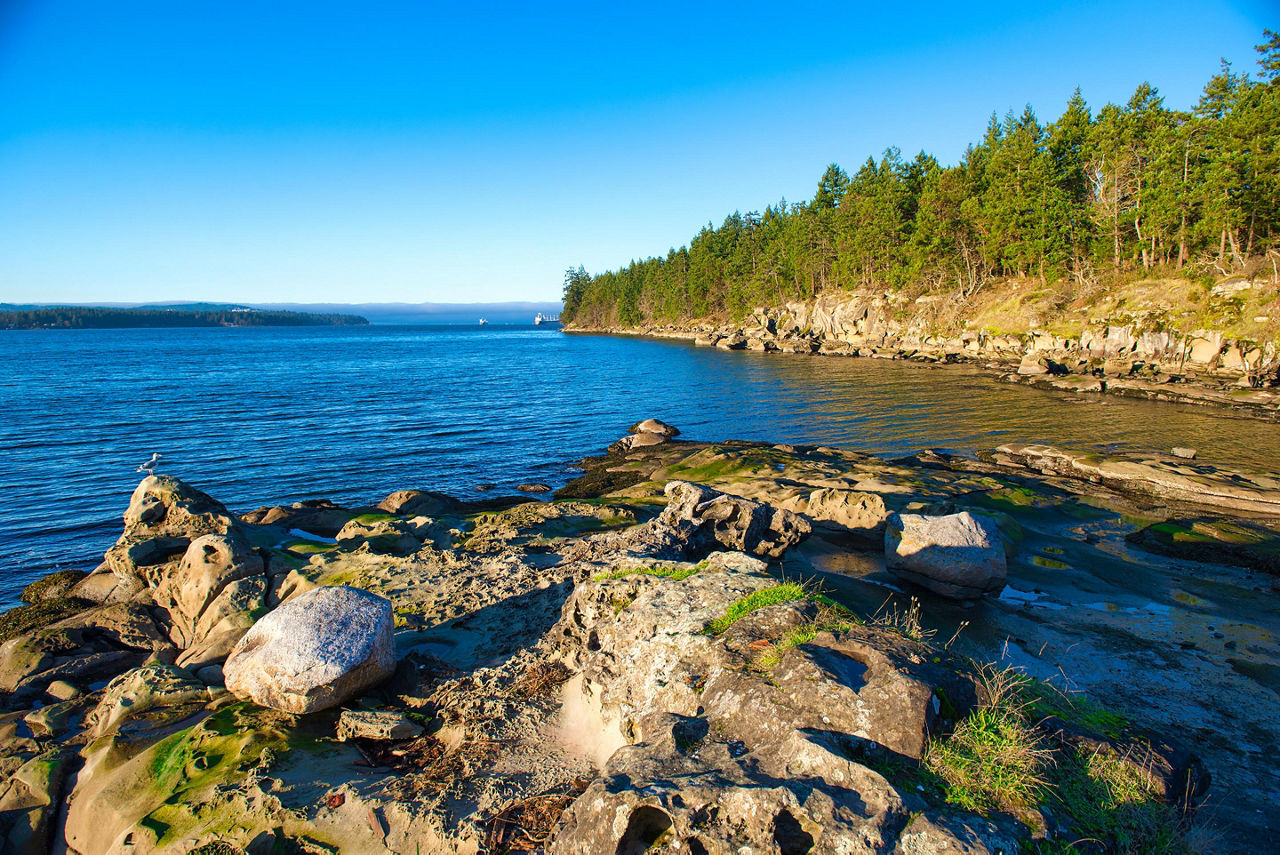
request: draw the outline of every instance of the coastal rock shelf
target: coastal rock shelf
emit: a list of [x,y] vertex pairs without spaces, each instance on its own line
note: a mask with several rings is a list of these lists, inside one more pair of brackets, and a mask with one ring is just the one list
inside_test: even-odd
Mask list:
[[1263,418],[1280,418],[1280,354],[1274,341],[1233,340],[1214,330],[1195,330],[1184,334],[1170,329],[1146,329],[1142,322],[1095,322],[1068,336],[1034,328],[1024,333],[994,333],[972,328],[952,336],[929,332],[938,323],[936,298],[922,298],[911,306],[900,293],[823,294],[811,302],[791,302],[779,307],[760,307],[740,325],[696,324],[595,329],[569,324],[564,330],[675,338],[725,350],[914,360],[926,362],[974,362],[998,374],[1006,381],[1061,392],[1110,395],[1147,400],[1225,407]]
[[[94,573],[42,579],[0,624],[0,849],[16,853],[500,852],[603,853],[648,851],[829,853],[1012,852],[1038,838],[1059,846],[1132,840],[1132,816],[1176,847],[1203,821],[1234,841],[1260,840],[1273,826],[1280,785],[1267,753],[1280,742],[1274,715],[1280,486],[1274,475],[1226,471],[1169,454],[1107,459],[1013,443],[972,460],[929,451],[892,461],[832,448],[685,440],[670,426],[648,419],[602,455],[581,460],[582,475],[547,500],[513,495],[469,504],[432,491],[401,490],[366,508],[317,501],[235,514],[203,492],[165,475],[143,480],[124,514],[124,532]],[[1013,795],[986,788],[966,748],[992,721],[1025,742],[1025,773],[1044,782]],[[1078,800],[1118,781],[1137,802],[1112,812]]]

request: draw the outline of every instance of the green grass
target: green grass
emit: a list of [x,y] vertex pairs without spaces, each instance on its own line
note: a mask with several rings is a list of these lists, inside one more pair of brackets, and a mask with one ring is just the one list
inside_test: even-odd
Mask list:
[[709,635],[720,635],[736,622],[747,615],[766,607],[809,598],[809,594],[802,585],[792,582],[787,582],[757,591],[736,601],[729,606],[725,615],[708,623],[703,633]]
[[767,672],[778,666],[790,649],[811,642],[820,632],[842,632],[851,630],[854,626],[862,623],[861,619],[850,610],[824,595],[814,593],[806,588],[807,598],[818,604],[821,609],[816,619],[809,623],[789,629],[781,638],[759,654],[752,664],[758,670]]
[[1028,680],[1025,686],[1027,698],[1027,712],[1035,721],[1050,716],[1054,716],[1088,730],[1112,739],[1120,739],[1131,726],[1130,720],[1124,716],[1093,702],[1081,695],[1067,695],[1051,684],[1037,680]]
[[1146,855],[1162,853],[1189,853],[1194,851],[1183,834],[1178,815],[1172,807],[1162,801],[1148,777],[1135,767],[1108,753],[1073,750],[1061,752],[1049,776],[1050,803],[1073,819],[1074,833],[1082,840],[1107,840],[1108,851]]
[[781,639],[759,655],[754,663],[758,669],[767,671],[771,670],[779,664],[787,652],[795,647],[812,641],[823,629],[815,624],[798,627],[789,630]]
[[1051,751],[1042,744],[1034,728],[1015,707],[994,706],[977,709],[946,738],[929,742],[924,765],[946,782],[945,800],[963,809],[976,812],[1006,811],[1016,815],[1039,804],[1047,786],[1045,774],[1051,759]]
[[663,567],[646,567],[618,570],[593,576],[592,581],[603,581],[620,579],[638,575],[653,576],[677,581],[686,579],[708,568],[710,562],[704,561],[690,567],[675,568]]
[[[921,790],[930,801],[939,800],[979,814],[1007,813],[1019,818],[1045,807],[1069,826],[1069,834],[1054,841],[1031,841],[1025,850],[1044,855],[1060,855],[1080,851],[1148,854],[1193,852],[1176,809],[1163,802],[1150,776],[1110,751],[1089,752],[1048,742],[1034,724],[1047,715],[1055,715],[1095,732],[1116,738],[1130,725],[1126,718],[1082,698],[1072,698],[1015,670],[987,666],[978,675],[990,700],[957,725],[952,733],[930,738],[917,777],[928,782]],[[904,779],[902,770],[892,770],[891,780]]]

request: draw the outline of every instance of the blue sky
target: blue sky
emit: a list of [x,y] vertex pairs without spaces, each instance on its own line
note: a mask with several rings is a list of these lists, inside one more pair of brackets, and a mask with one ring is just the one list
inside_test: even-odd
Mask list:
[[292,3],[0,0],[0,302],[197,300],[462,302],[558,298],[565,267],[605,270],[682,245],[705,223],[778,201],[809,198],[827,162],[853,169],[891,144],[953,162],[981,135],[990,114],[1031,104],[1044,120],[1055,117],[1077,84],[1094,110],[1150,79],[1172,107],[1189,108],[1222,56],[1251,71],[1262,28],[1280,29],[1280,15],[1270,2],[993,4],[723,3]]

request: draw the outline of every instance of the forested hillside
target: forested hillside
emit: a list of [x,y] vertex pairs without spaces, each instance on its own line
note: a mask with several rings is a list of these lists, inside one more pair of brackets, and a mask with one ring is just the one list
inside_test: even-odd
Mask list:
[[269,326],[368,325],[367,319],[356,315],[338,314],[318,314],[282,311],[232,310],[187,311],[168,309],[126,309],[99,307],[71,306],[67,307],[48,307],[0,312],[0,329],[70,328],[78,329],[165,327]]
[[717,228],[708,223],[687,247],[594,276],[579,267],[566,273],[564,319],[579,326],[622,326],[708,317],[739,318],[759,305],[777,305],[834,290],[871,288],[969,296],[1003,276],[1033,277],[1058,286],[1067,301],[1073,292],[1154,276],[1214,277],[1273,268],[1280,255],[1280,35],[1265,30],[1257,76],[1236,73],[1225,60],[1190,113],[1167,108],[1155,87],[1142,83],[1124,105],[1107,104],[1094,113],[1077,90],[1056,122],[1042,124],[1031,109],[991,118],[984,139],[969,146],[959,164],[945,167],[924,151],[909,160],[893,147],[850,174],[833,163],[824,171],[813,199],[730,216]]

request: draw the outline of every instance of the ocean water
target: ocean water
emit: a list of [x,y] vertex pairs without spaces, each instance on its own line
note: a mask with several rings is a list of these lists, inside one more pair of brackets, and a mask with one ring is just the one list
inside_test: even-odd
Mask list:
[[351,504],[373,503],[398,488],[436,489],[467,498],[511,492],[518,483],[538,481],[558,487],[574,476],[571,461],[600,451],[639,419],[658,416],[695,440],[750,439],[839,446],[893,456],[928,447],[970,452],[1011,441],[1047,442],[1075,448],[1198,448],[1204,461],[1274,469],[1277,426],[1193,407],[1051,393],[1001,383],[971,368],[873,360],[717,351],[680,342],[563,334],[552,328],[488,327],[229,328],[153,330],[0,331],[0,609],[14,606],[23,584],[60,568],[92,569],[122,530],[121,515],[140,476],[134,469],[154,452],[163,453],[161,471],[186,480],[238,511],[320,497]]

